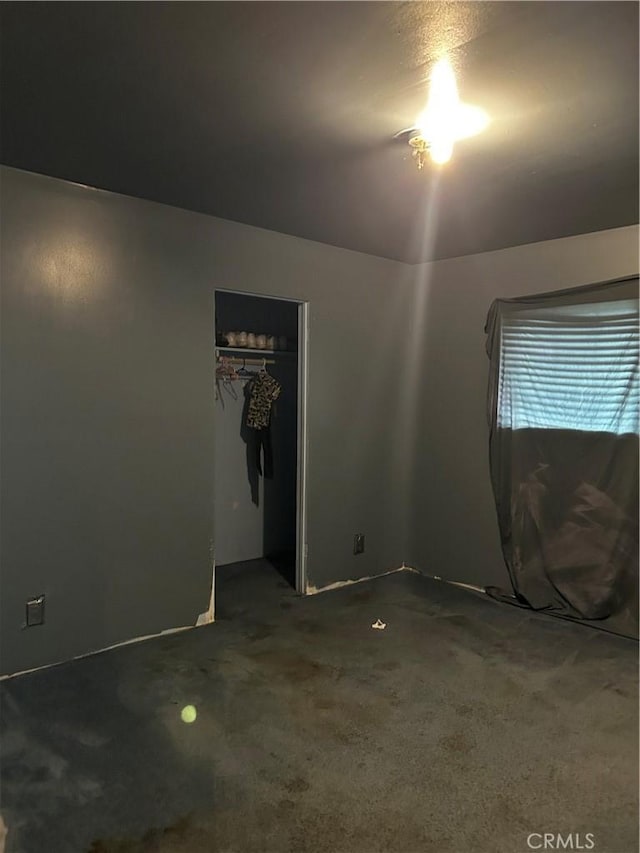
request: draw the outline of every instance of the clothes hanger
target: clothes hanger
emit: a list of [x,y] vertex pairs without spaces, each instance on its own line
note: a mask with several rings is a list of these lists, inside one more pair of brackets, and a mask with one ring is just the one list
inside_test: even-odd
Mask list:
[[236,372],[237,377],[242,378],[250,378],[255,374],[251,371],[247,370],[246,365],[246,359],[243,359],[243,366],[238,370]]
[[226,389],[231,396],[236,400],[238,396],[236,390],[233,384],[233,379],[238,378],[237,373],[230,361],[222,356],[221,362],[216,368],[216,391],[219,392],[219,398],[223,400],[222,389]]

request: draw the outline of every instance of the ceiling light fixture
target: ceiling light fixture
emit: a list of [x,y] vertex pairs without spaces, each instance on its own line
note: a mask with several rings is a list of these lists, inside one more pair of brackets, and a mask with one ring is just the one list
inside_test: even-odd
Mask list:
[[448,59],[444,58],[435,65],[431,75],[429,97],[426,109],[417,119],[415,128],[411,129],[408,141],[420,171],[424,168],[427,153],[435,164],[444,164],[451,158],[455,141],[478,134],[489,125],[489,118],[486,112],[480,108],[463,103],[459,99],[454,72]]

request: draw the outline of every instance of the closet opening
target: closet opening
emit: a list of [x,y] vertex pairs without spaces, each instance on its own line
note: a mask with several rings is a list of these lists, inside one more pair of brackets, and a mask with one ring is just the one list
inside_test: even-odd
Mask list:
[[214,535],[216,576],[221,579],[231,573],[277,571],[288,585],[303,595],[306,589],[305,482],[306,340],[307,304],[295,300],[223,290],[215,290],[215,366]]

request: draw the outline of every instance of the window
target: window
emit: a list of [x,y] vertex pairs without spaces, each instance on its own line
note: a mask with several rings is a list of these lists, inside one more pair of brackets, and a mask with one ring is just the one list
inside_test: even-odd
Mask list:
[[562,305],[549,308],[530,308],[522,304],[502,315],[497,412],[498,426],[509,429],[561,429],[622,434],[639,433],[638,323],[638,299],[576,305]]

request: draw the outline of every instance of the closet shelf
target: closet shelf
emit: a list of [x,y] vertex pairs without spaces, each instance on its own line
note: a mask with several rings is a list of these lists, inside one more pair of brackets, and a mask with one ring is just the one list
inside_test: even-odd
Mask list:
[[216,346],[216,354],[221,354],[233,356],[234,355],[241,357],[259,356],[285,356],[295,358],[298,352],[289,350],[273,350],[252,348],[232,347]]

